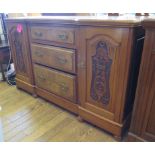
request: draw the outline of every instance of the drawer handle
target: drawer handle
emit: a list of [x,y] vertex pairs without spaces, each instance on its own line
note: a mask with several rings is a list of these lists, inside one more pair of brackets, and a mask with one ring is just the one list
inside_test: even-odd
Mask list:
[[58,38],[62,40],[67,40],[68,39],[68,35],[64,34],[60,34],[59,33]]
[[66,59],[63,57],[57,57],[58,62],[61,64],[66,64],[67,63],[67,59]]
[[34,36],[41,37],[44,35],[40,32],[35,32],[34,34],[36,35]]
[[59,84],[61,91],[66,93],[69,89],[67,85],[65,83],[61,83]]
[[38,76],[39,79],[43,81],[47,80],[46,79],[45,77],[41,75],[42,76]]
[[39,57],[43,57],[43,53],[42,53],[38,51],[36,51],[35,54]]

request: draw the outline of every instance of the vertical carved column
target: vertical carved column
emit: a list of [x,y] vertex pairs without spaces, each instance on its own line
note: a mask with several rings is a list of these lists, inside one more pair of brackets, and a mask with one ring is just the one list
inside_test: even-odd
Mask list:
[[102,41],[101,41],[97,44],[96,48],[96,52],[94,56],[92,56],[92,73],[91,90],[91,96],[95,101],[100,102],[103,104],[108,104],[109,102],[110,97],[109,82],[110,71],[112,62],[112,59],[109,58],[108,53],[108,48],[106,42]]
[[14,42],[16,53],[18,59],[17,60],[18,70],[19,68],[20,72],[24,72],[25,73],[26,72],[26,68],[24,63],[23,60],[24,60],[22,50],[22,37],[21,39],[22,35],[22,32],[20,33],[16,31],[14,33]]
[[12,39],[13,43],[12,45],[14,49],[16,56],[16,64],[17,68],[16,66],[18,72],[25,74],[27,73],[24,59],[24,55],[23,52],[24,54],[23,43],[24,45],[23,40],[23,32],[22,28],[20,32],[17,31],[17,26],[13,26],[11,30],[10,31],[11,41]]

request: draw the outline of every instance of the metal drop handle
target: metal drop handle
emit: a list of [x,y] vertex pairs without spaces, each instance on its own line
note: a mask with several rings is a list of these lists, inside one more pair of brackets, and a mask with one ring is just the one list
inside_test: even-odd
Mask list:
[[62,91],[66,93],[69,89],[69,88],[65,83],[61,83],[59,84],[61,91]]
[[60,34],[59,33],[58,38],[62,40],[67,40],[68,39],[68,35],[64,34]]
[[57,56],[59,57],[56,57],[59,63],[64,64],[68,63],[67,62],[67,59],[63,57]]

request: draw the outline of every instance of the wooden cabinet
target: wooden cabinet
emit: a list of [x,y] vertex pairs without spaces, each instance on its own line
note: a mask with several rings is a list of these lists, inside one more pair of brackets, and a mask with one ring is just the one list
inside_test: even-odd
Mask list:
[[[135,89],[132,84],[136,85],[137,74],[138,70],[137,70],[140,60],[136,55],[141,54],[141,50],[137,51],[137,40],[144,37],[144,32],[141,26],[140,20],[130,20],[125,18],[120,20],[115,17],[113,20],[109,19],[96,19],[90,18],[86,19],[78,17],[73,18],[69,17],[59,18],[36,19],[23,19],[26,23],[28,30],[27,34],[29,39],[29,43],[30,49],[25,47],[25,51],[33,58],[28,61],[32,62],[32,68],[27,69],[34,73],[35,92],[36,94],[54,103],[79,115],[83,119],[95,125],[112,133],[116,138],[120,138],[125,130],[129,125],[130,116],[133,103]],[[7,20],[9,28],[14,21],[18,22],[22,20],[14,19]],[[20,58],[15,56],[15,60]],[[26,56],[25,60],[30,56]]]
[[134,105],[134,109],[132,117],[132,121],[129,134],[128,135],[128,141],[155,141],[155,43],[154,45],[155,39],[155,20],[147,20],[142,23],[146,31],[145,39],[141,65],[140,68],[140,72],[138,80],[138,84],[136,92],[136,96]]
[[33,79],[32,70],[31,59],[30,55],[29,42],[28,37],[27,26],[24,22],[20,22],[16,23],[17,22],[11,22],[13,23],[9,23],[8,26],[9,40],[11,51],[13,58],[15,66],[16,72],[16,80],[17,86],[18,88],[22,88],[26,90],[31,93],[34,93]]
[[[81,78],[80,82],[82,82],[79,86],[79,90],[82,92],[79,97],[81,105],[79,109],[80,116],[88,121],[92,122],[96,125],[109,131],[115,134],[116,137],[121,135],[123,129],[129,121],[129,117],[131,110],[133,100],[130,100],[135,93],[135,87],[132,91],[132,93],[129,93],[133,84],[136,80],[135,74],[133,80],[130,84],[129,81],[132,77],[134,71],[132,61],[133,63],[132,57],[135,56],[138,51],[134,49],[136,44],[131,41],[139,39],[143,36],[142,29],[140,33],[137,33],[135,29],[129,28],[92,28],[88,27],[81,29],[82,38],[81,41],[82,46],[81,47],[81,57],[83,57],[84,66],[79,74],[81,74]],[[131,104],[127,105],[129,99]],[[134,47],[133,49],[132,44]]]

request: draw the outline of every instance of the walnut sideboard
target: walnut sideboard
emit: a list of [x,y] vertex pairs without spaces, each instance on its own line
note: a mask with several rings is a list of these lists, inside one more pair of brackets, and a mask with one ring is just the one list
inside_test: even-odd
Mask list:
[[17,87],[22,89],[36,96],[42,97],[78,115],[82,119],[87,121],[113,134],[119,140],[125,130],[129,125],[137,79],[141,53],[143,45],[144,35],[144,31],[141,25],[141,19],[129,19],[125,17],[108,17],[104,18],[88,17],[80,17],[44,17],[26,18],[6,19],[9,36],[9,39],[16,70],[16,79]]

